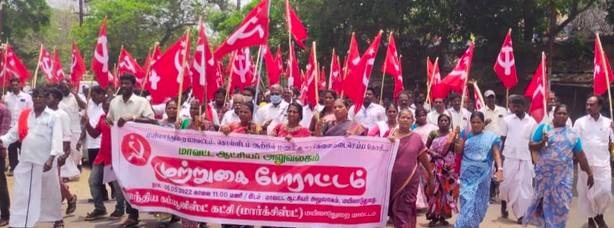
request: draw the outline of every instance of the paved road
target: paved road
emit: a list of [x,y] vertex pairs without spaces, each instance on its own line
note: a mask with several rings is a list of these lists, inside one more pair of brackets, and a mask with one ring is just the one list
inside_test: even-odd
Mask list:
[[[72,215],[65,217],[66,228],[98,228],[117,227],[122,221],[111,221],[104,219],[91,222],[85,222],[84,219],[87,213],[93,211],[93,204],[87,202],[87,198],[91,198],[87,181],[89,174],[89,169],[84,169],[81,180],[68,183],[71,191],[78,196],[78,202],[77,211]],[[521,226],[516,224],[514,218],[513,213],[510,212],[510,219],[503,219],[499,218],[500,214],[499,212],[500,208],[499,204],[491,204],[485,219],[481,225],[484,228],[504,228],[513,227],[520,228]],[[574,198],[567,227],[574,228],[586,227],[586,220],[580,216],[577,207],[577,199]],[[151,215],[145,213],[141,214],[142,221],[140,227],[157,227],[155,220]],[[614,227],[614,211],[612,208],[606,216],[606,221],[610,227]],[[422,214],[418,219],[418,227],[427,227],[428,222]],[[114,207],[115,201],[110,201],[106,203],[107,209],[110,213]],[[37,227],[44,228],[53,227],[50,223],[37,224]],[[13,177],[8,177],[10,192],[12,188]],[[211,224],[210,227],[215,228],[221,227],[217,224]],[[181,226],[177,224],[172,228],[180,228]],[[454,219],[453,217],[449,222],[453,223]],[[67,206],[64,204],[63,209]],[[451,225],[447,227],[453,227]]]

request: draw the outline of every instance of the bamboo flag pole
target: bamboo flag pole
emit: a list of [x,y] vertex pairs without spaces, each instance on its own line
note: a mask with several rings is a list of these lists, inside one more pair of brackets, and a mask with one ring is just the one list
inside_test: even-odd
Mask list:
[[[319,100],[319,93],[318,89],[319,85],[319,76],[320,78],[319,71],[319,67],[317,59],[316,44],[316,43],[317,42],[313,41],[312,45],[314,57],[315,66],[314,70],[316,75],[315,76],[315,80],[314,78],[315,86],[314,84],[315,90],[316,104],[313,104],[315,112],[316,117],[316,121],[320,119],[319,112],[317,111],[317,107]],[[310,86],[312,85],[307,85]]]
[[43,45],[42,43],[39,51],[39,55],[38,59],[37,64],[33,78],[31,87],[32,87],[33,90],[36,86],[37,80],[37,75],[39,70],[40,64],[40,63],[42,56]]
[[[386,57],[384,63],[382,77],[381,87],[380,94],[380,104],[384,104],[382,103],[383,99],[383,93],[385,80],[386,70],[386,65],[387,67],[386,61],[388,56],[388,52],[386,55]],[[388,42],[388,44],[390,44],[391,38],[393,33],[391,32],[390,31]],[[395,55],[394,57],[396,57]]]
[[[431,89],[432,85],[435,75],[436,69],[438,65],[438,57],[436,57],[433,67],[431,70],[432,71],[430,75],[428,75],[428,69],[427,70],[427,75],[429,78],[429,80],[427,80],[427,94],[426,101],[429,105],[430,107],[430,102],[431,98],[430,93],[431,95]],[[428,64],[430,64],[430,60],[427,56],[427,68],[428,68]]]
[[[462,123],[461,122],[461,118],[462,112],[464,106],[465,98],[466,100],[467,87],[466,85],[469,78],[469,74],[471,67],[473,57],[473,52],[471,56],[471,57],[469,60],[467,67],[467,74],[466,78],[464,82],[462,93],[460,109],[460,112],[458,124]],[[472,36],[471,40],[471,44],[472,46],[474,42],[474,38]],[[473,51],[472,49],[472,53]]]
[[[333,58],[332,57],[331,55],[331,61],[328,82],[328,84],[326,88],[329,90],[332,88],[333,68],[333,62],[337,60]],[[333,48],[333,53],[335,53],[335,48]],[[334,56],[336,56],[335,54]]]
[[[182,104],[181,104],[183,88],[184,75],[186,59],[189,52],[189,50],[185,50],[188,48],[188,44],[184,49],[185,51],[183,57],[182,56],[181,70],[179,73],[179,77],[180,79],[179,84],[178,99],[179,107],[181,107]],[[186,33],[187,38],[186,39],[186,43],[189,44],[190,42],[190,29],[188,26],[188,29]],[[182,108],[177,108],[177,114],[176,123],[180,123],[179,118],[181,109]]]
[[[7,64],[8,56],[8,51],[9,45],[8,40],[4,46],[4,64]],[[2,94],[3,95],[5,94],[5,90],[6,86],[7,83],[5,78],[7,74],[6,70],[5,70],[2,76],[3,83]],[[7,66],[5,65],[4,67],[6,68]]]
[[595,35],[597,36],[597,40],[601,53],[600,52],[601,65],[605,67],[604,71],[605,73],[606,82],[608,94],[609,107],[610,115],[611,119],[614,119],[613,116],[614,116],[613,109],[612,101],[611,88],[610,81],[608,73],[610,66],[606,65],[607,63],[605,60],[605,55],[601,42],[600,38],[598,33]]
[[505,108],[508,109],[509,107],[509,89],[506,88],[506,96],[505,100],[506,98],[506,103],[504,104],[506,104]]
[[[109,82],[113,84],[113,87],[115,87],[115,80],[117,80],[118,74],[117,76],[118,70],[117,64],[114,64],[113,68],[114,72],[113,71],[114,77],[113,76],[114,81],[113,82]],[[119,94],[120,88],[115,88],[116,92],[115,90],[115,96],[117,96]]]
[[231,57],[230,62],[230,74],[228,78],[229,79],[228,81],[227,88],[224,101],[225,102],[224,105],[226,105],[228,98],[232,85],[232,81],[234,70],[234,61],[238,52],[238,50],[236,50]]
[[[144,89],[145,91],[145,86],[149,80],[149,73],[152,63],[151,59],[147,59],[145,60],[150,62],[148,63],[144,63],[148,65],[147,66],[146,73],[141,83],[141,85],[140,96],[144,95],[143,94]],[[151,51],[151,48],[149,48],[148,53],[152,52]]]

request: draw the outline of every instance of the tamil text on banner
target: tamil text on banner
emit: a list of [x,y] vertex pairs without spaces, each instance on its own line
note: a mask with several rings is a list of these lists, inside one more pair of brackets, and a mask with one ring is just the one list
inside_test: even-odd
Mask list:
[[397,145],[387,139],[359,137],[296,138],[289,142],[282,138],[237,134],[224,135],[217,132],[202,132],[187,130],[177,130],[148,125],[130,123],[121,128],[113,127],[113,167],[124,193],[130,204],[139,210],[153,212],[166,212],[197,221],[214,223],[292,227],[378,227],[385,226],[388,208],[390,181]]

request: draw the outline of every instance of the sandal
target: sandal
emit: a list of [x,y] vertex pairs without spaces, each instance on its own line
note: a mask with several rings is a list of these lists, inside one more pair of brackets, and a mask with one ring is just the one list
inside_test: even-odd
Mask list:
[[9,223],[9,219],[7,218],[4,218],[0,219],[0,227],[3,227],[8,225]]
[[87,221],[91,221],[103,218],[106,214],[107,216],[107,212],[105,211],[94,210],[93,212],[87,214],[87,215],[84,220]]
[[435,227],[439,221],[437,220],[431,220],[428,224],[429,227]]
[[76,209],[77,203],[77,196],[75,195],[72,196],[73,199],[68,201],[66,211],[66,215],[68,215],[74,213]]
[[65,226],[63,221],[62,220],[60,221],[56,221],[53,226],[53,228],[64,228]]
[[124,221],[125,222],[118,227],[122,228],[126,228],[135,227],[139,224],[140,221],[138,219],[132,218],[129,217],[128,219]]

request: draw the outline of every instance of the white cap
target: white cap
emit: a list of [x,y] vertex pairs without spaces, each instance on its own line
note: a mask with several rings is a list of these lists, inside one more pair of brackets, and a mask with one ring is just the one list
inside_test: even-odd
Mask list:
[[496,93],[495,95],[494,91],[490,90],[488,90],[484,93],[484,97],[495,96],[496,98]]

